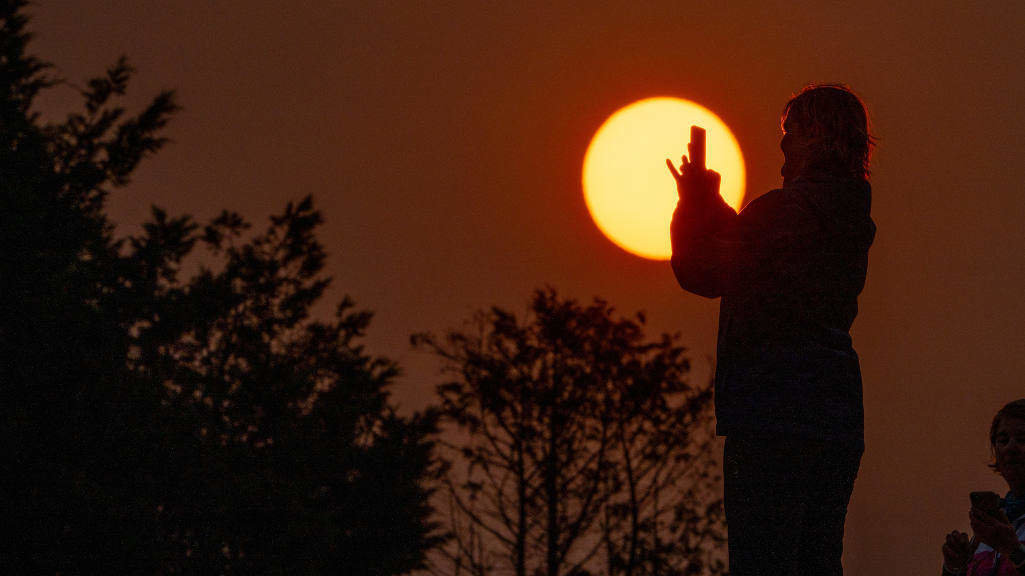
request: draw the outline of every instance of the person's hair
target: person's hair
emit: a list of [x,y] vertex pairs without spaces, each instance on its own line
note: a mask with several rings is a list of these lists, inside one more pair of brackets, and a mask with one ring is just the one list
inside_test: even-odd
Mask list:
[[1003,419],[1017,419],[1025,422],[1025,397],[1008,403],[997,412],[992,421],[989,434],[991,453],[993,457],[993,462],[989,464],[990,468],[996,470],[996,440],[997,430]]
[[871,150],[877,140],[870,134],[868,117],[864,104],[856,94],[843,84],[810,84],[786,103],[781,116],[781,126],[789,116],[815,143],[812,162],[817,167],[864,179],[868,179]]

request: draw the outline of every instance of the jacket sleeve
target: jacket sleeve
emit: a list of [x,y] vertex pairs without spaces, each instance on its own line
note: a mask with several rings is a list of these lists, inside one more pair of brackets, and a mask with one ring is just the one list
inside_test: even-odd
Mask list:
[[681,201],[674,212],[670,228],[672,252],[671,263],[677,281],[683,289],[704,297],[714,298],[722,295],[730,262],[739,249],[738,242],[729,231],[738,221],[738,216],[718,194],[709,202],[691,206]]

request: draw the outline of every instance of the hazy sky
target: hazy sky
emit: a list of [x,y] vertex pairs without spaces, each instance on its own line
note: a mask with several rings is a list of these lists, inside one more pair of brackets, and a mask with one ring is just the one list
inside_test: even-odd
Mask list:
[[[811,81],[845,81],[865,98],[879,141],[873,167],[874,217],[879,229],[854,334],[864,371],[867,449],[848,516],[845,561],[850,574],[939,572],[942,535],[954,528],[967,529],[968,491],[1005,488],[987,468],[989,418],[1005,401],[1025,395],[1025,189],[1025,60],[1022,56],[1025,2],[770,2],[553,3],[547,2],[109,1],[43,2],[33,7],[34,53],[55,63],[63,77],[82,83],[126,53],[139,70],[129,102],[139,108],[161,88],[175,88],[184,107],[167,130],[174,142],[142,167],[130,188],[112,197],[112,214],[126,233],[142,221],[153,203],[204,219],[230,207],[261,224],[288,201],[312,192],[327,221],[322,233],[336,285],[327,312],[344,292],[376,313],[367,343],[371,352],[397,359],[406,370],[396,397],[408,409],[428,402],[438,381],[433,360],[408,349],[409,333],[458,326],[473,310],[495,304],[522,312],[532,290],[546,283],[575,298],[604,297],[624,313],[646,310],[651,332],[680,331],[699,360],[713,355],[718,303],[681,292],[666,263],[639,259],[614,246],[594,227],[581,197],[580,170],[587,142],[609,113],[635,100],[660,94],[691,99],[711,108],[733,129],[747,159],[748,199],[779,185],[778,113],[790,95]],[[66,87],[43,100],[45,111],[68,110],[77,95]]]

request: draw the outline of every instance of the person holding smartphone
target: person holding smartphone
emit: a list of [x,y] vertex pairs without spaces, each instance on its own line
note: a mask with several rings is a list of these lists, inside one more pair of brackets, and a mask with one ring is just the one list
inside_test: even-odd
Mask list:
[[701,139],[693,141],[679,169],[667,160],[681,196],[671,222],[672,269],[682,289],[708,298],[721,298],[715,381],[716,430],[725,439],[724,466],[725,510],[728,530],[730,576],[771,575],[841,575],[842,542],[846,511],[864,448],[862,384],[859,360],[849,335],[866,278],[868,252],[876,230],[870,215],[869,155],[872,142],[865,107],[855,94],[843,85],[811,85],[787,102],[782,115],[783,186],[754,199],[738,215],[719,197],[719,175],[704,166]]
[[994,417],[990,429],[990,444],[994,462],[990,465],[1005,481],[1009,489],[1004,499],[990,492],[972,492],[969,519],[974,536],[970,538],[966,533],[955,530],[948,534],[941,549],[943,557],[942,573],[946,576],[1002,576],[1025,575],[1025,398],[1007,403]]

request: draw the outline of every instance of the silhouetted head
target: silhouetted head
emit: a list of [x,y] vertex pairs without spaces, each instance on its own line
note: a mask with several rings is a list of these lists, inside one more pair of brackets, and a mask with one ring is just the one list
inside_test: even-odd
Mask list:
[[781,145],[784,155],[784,164],[781,172],[785,181],[793,180],[812,172],[823,172],[833,175],[868,179],[870,150],[875,141],[869,132],[868,116],[861,100],[846,86],[838,84],[808,85],[785,105],[780,122],[784,133]]
[[993,419],[990,430],[991,449],[994,459],[994,463],[989,465],[1006,480],[1013,493],[1020,497],[1025,495],[1025,398],[1008,403],[999,410]]

